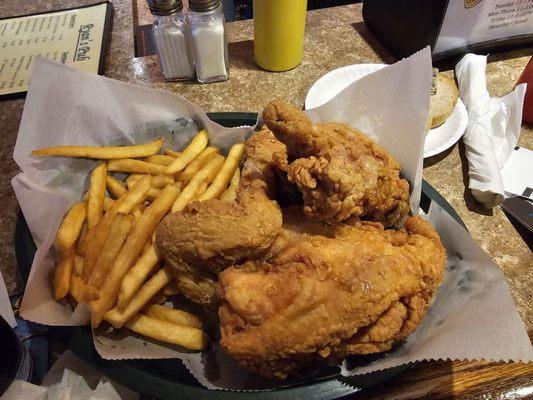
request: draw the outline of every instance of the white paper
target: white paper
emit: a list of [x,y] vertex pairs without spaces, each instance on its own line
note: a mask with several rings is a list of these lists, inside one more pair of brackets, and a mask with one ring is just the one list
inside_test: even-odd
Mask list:
[[459,95],[466,106],[469,114],[469,122],[463,140],[469,165],[469,188],[476,199],[490,209],[504,201],[504,188],[500,171],[516,145],[520,134],[521,126],[523,102],[526,88],[525,84],[519,85],[509,94],[500,98],[490,98],[486,85],[486,56],[466,54],[457,65],[455,69],[459,87]]
[[113,381],[111,381],[94,367],[86,363],[78,357],[72,351],[68,350],[64,352],[52,366],[43,379],[42,386],[51,387],[58,384],[63,380],[64,372],[67,371],[83,378],[87,385],[92,391],[91,395],[94,396],[99,393],[106,392],[116,392],[122,400],[137,400],[140,396],[135,392]]
[[12,328],[16,327],[17,323],[16,322],[7,290],[1,272],[0,274],[0,314]]
[[40,386],[18,380],[13,382],[1,398],[3,400],[125,400],[138,400],[138,394],[122,386],[110,381],[98,371],[81,360],[70,351],[67,351],[61,355],[48,372]]
[[524,198],[533,199],[533,173],[531,172],[533,169],[533,151],[522,147],[516,146],[512,152],[508,160],[501,171],[505,193],[509,197],[519,196]]
[[47,388],[37,386],[25,381],[19,380],[14,380],[0,399],[5,400],[47,400]]
[[[212,143],[226,151],[232,143],[250,134],[250,128],[227,129],[209,121],[202,110],[179,96],[76,71],[40,58],[36,63],[19,133],[14,158],[24,172],[13,179],[13,187],[39,248],[34,261],[21,308],[23,318],[46,324],[75,325],[87,321],[86,310],[78,310],[72,315],[70,308],[53,302],[49,279],[53,266],[53,255],[49,250],[61,219],[68,206],[79,199],[84,188],[87,175],[94,165],[92,161],[63,159],[36,160],[28,154],[35,148],[60,144],[123,144],[149,140],[163,135],[172,147],[182,147],[202,127],[207,128]],[[410,181],[412,189],[411,203],[413,210],[418,210],[420,190],[424,130],[427,120],[431,74],[429,47],[409,58],[363,78],[347,88],[328,104],[309,112],[312,118],[352,124],[375,139],[393,154],[402,166],[402,172]],[[259,390],[282,386],[295,381],[273,382],[264,380],[239,368],[215,345],[215,350],[202,353],[186,352],[181,348],[159,344],[132,335],[121,341],[99,334],[94,337],[96,348],[102,357],[111,359],[138,358],[180,358],[201,384],[210,388],[227,388],[235,390]],[[523,326],[516,331],[499,333],[499,343],[472,343],[469,355],[474,359],[484,358],[488,348],[503,359],[515,359],[518,350],[527,350],[523,359],[531,359],[531,348],[523,344]],[[450,323],[448,337],[466,337],[470,326]],[[500,325],[497,313],[486,313],[484,322],[488,331]],[[476,315],[479,303],[469,301],[460,305],[464,315]],[[516,307],[505,300],[501,305],[507,316],[517,316]],[[418,344],[409,358],[438,358],[427,352],[418,354]],[[446,309],[448,303],[455,304],[445,292],[439,299],[439,307]],[[491,301],[509,293],[487,291],[486,296]],[[501,272],[495,279],[499,285],[506,285]],[[450,358],[455,356],[456,349],[449,347]],[[428,334],[419,328],[417,335]],[[373,368],[384,368],[385,364],[378,364]],[[480,267],[481,274],[486,274],[485,269]],[[451,285],[446,277],[445,285]]]

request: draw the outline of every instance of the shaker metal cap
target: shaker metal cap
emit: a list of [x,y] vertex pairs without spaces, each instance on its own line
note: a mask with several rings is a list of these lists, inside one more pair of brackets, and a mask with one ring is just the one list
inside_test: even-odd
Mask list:
[[198,12],[206,12],[214,10],[220,5],[220,0],[189,0],[189,7],[191,11]]
[[150,11],[153,15],[164,16],[173,14],[182,10],[183,6],[182,0],[146,0],[149,7]]

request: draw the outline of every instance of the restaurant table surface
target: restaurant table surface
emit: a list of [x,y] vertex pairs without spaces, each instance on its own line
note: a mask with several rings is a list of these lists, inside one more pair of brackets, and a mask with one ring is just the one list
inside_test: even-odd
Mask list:
[[[255,65],[253,57],[253,24],[251,20],[227,23],[230,66],[230,79],[225,82],[203,85],[189,82],[181,83],[168,83],[164,81],[155,56],[135,58],[134,53],[134,30],[136,26],[151,22],[151,18],[144,1],[113,0],[114,12],[111,41],[106,61],[105,75],[112,78],[179,94],[209,111],[257,112],[272,98],[281,98],[303,108],[306,93],[315,81],[329,71],[346,65],[364,63],[391,63],[397,60],[370,33],[363,22],[360,4],[329,8],[308,12],[304,56],[301,64],[291,71],[276,73],[263,71]],[[445,152],[424,161],[424,178],[439,191],[460,215],[474,239],[490,254],[504,272],[518,309],[531,339],[533,335],[533,255],[500,208],[488,210],[479,205],[465,188],[467,166],[463,146],[460,142]],[[376,388],[353,396],[358,399],[406,399],[427,397],[442,398],[453,396],[460,398],[520,399],[533,397],[533,364],[452,361],[422,362]],[[0,203],[3,209],[0,216],[0,268],[10,294],[21,293],[23,289],[17,269],[13,235],[19,208],[9,181],[19,172],[12,156],[25,99],[0,101]],[[532,47],[490,55],[487,70],[487,85],[492,96],[501,96],[511,91],[533,52]],[[95,3],[94,0],[38,0],[21,2],[0,2],[0,16],[5,17]],[[531,127],[522,126],[519,145],[533,150],[533,131]],[[446,72],[453,77],[453,69]]]

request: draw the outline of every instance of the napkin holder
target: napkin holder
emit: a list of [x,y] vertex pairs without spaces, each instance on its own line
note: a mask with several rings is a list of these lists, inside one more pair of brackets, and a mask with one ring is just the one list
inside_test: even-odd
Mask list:
[[369,30],[398,58],[404,58],[426,46],[431,46],[433,62],[456,57],[468,52],[479,53],[506,50],[533,44],[533,14],[510,1],[492,0],[433,0],[429,1],[409,0],[368,0],[363,2],[363,19]]

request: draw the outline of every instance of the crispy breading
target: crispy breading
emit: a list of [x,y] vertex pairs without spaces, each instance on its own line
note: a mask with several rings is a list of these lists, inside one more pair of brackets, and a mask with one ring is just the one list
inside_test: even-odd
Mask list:
[[362,133],[344,124],[332,123],[324,123],[313,126],[306,114],[292,106],[281,101],[273,101],[266,106],[263,112],[263,118],[276,137],[287,146],[290,163],[279,162],[279,167],[287,172],[289,181],[294,182],[303,195],[305,213],[323,220],[342,221],[352,217],[381,222],[386,226],[399,226],[409,211],[409,183],[400,177],[400,166],[388,152]]
[[303,363],[325,358],[335,359],[352,354],[365,354],[386,351],[394,344],[412,333],[421,320],[437,287],[442,280],[445,262],[445,253],[438,236],[429,223],[418,217],[409,218],[401,231],[384,230],[382,225],[377,223],[336,224],[328,225],[312,221],[292,209],[284,214],[284,228],[263,260],[248,262],[240,266],[232,266],[219,274],[219,294],[223,300],[219,313],[221,325],[221,345],[238,362],[252,371],[269,377],[276,376],[282,378],[297,371]]
[[[248,259],[256,258],[268,248],[281,229],[282,223],[281,211],[277,203],[272,201],[275,175],[273,169],[274,163],[273,159],[286,157],[285,146],[274,138],[273,134],[266,128],[246,140],[242,176],[238,187],[236,202],[230,203],[216,199],[192,203],[180,212],[167,216],[159,226],[156,237],[158,248],[167,262],[176,269],[186,274],[195,275],[206,272],[214,275],[229,265]],[[201,302],[213,303],[213,297],[204,296],[187,296],[205,299]],[[186,295],[190,292],[190,287],[184,291]]]

